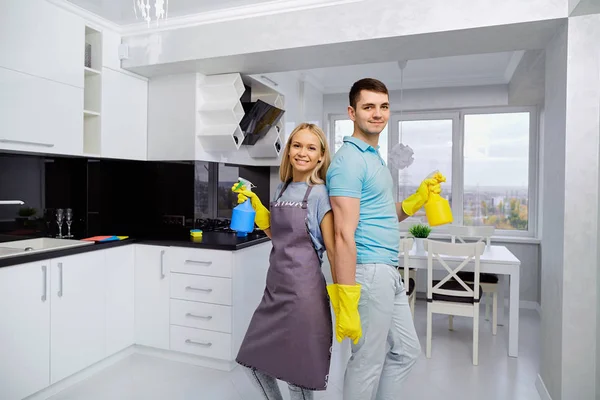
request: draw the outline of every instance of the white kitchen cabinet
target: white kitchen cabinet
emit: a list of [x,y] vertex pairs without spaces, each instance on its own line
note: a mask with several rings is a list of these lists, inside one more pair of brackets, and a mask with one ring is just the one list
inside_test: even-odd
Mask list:
[[[239,250],[230,251],[177,247],[169,247],[165,263],[171,272],[170,309],[170,350],[202,357],[213,367],[229,370],[237,365],[234,360],[253,314],[263,295],[271,246],[270,242]],[[219,360],[217,364],[211,364],[207,359]]]
[[129,245],[105,250],[106,294],[106,357],[135,344],[134,319],[134,284],[135,255],[134,246]]
[[50,375],[50,309],[49,284],[50,262],[35,262],[8,267],[0,268],[0,398],[4,400],[19,400],[44,388],[49,385]]
[[119,57],[119,47],[121,43],[121,35],[118,33],[107,29],[102,30],[102,66],[118,71],[121,70],[121,61]]
[[135,245],[135,340],[136,344],[163,349],[169,349],[170,338],[169,331],[169,322],[170,272],[165,262],[166,252],[170,250],[166,247],[141,245]]
[[[0,43],[0,67],[18,71],[35,76],[77,87],[83,88],[84,40],[84,21],[78,16],[56,6],[45,0],[10,0],[2,2],[2,14],[0,26],[0,35],[3,39]],[[30,119],[38,119],[50,126],[49,122],[39,115],[40,109],[30,106],[25,108]],[[57,104],[62,103],[60,98],[54,98],[53,102]]]
[[101,145],[101,156],[109,158],[147,160],[147,121],[148,87],[147,81],[107,68],[102,68],[102,96]]
[[0,68],[0,126],[0,146],[2,150],[73,155],[81,155],[83,148],[83,137],[82,133],[83,125],[83,89],[7,69]]
[[100,250],[66,257],[53,259],[51,263],[51,344],[50,348],[51,360],[51,383],[54,383],[79,371],[104,358],[106,353],[105,332],[105,286],[105,254]]

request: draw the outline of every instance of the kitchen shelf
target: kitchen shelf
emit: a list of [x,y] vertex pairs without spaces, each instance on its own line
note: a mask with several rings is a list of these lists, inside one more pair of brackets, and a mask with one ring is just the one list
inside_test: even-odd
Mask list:
[[85,44],[91,46],[91,66],[86,66],[84,61],[84,89],[83,93],[84,97],[83,108],[83,153],[89,155],[100,155],[101,151],[101,121],[102,79],[102,32],[86,25],[85,30]]
[[216,151],[220,152],[225,151],[235,151],[239,149],[244,139],[244,134],[241,130],[238,124],[233,124],[229,125],[222,125],[204,126],[200,134],[197,134],[197,138],[205,151]]

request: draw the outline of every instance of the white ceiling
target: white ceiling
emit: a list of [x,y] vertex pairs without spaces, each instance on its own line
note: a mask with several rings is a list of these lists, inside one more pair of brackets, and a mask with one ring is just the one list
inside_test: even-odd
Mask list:
[[[136,15],[134,9],[134,0],[66,0],[114,23],[121,25],[132,24],[138,22],[144,22],[140,19],[136,19]],[[168,17],[176,17],[213,11],[253,5],[270,2],[274,3],[282,0],[165,0],[168,5]],[[153,10],[154,0],[149,0]]]
[[[461,86],[472,86],[502,84],[508,84],[524,52],[501,52],[496,53],[446,57],[409,61],[404,71],[404,88],[408,89]],[[401,71],[397,62],[380,63],[323,68],[305,70],[297,72],[306,74],[311,81],[317,84],[324,93],[346,93],[350,85],[357,80],[366,77],[372,77],[383,81],[390,90],[396,90],[400,88],[401,78]]]

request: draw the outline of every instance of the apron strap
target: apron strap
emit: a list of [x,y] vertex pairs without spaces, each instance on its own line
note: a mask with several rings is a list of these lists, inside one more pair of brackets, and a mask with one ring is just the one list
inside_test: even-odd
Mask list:
[[288,186],[291,181],[286,181],[288,182],[285,182],[278,196],[275,201],[277,202],[282,196],[284,192]]
[[302,202],[302,208],[305,209],[307,208],[307,204],[308,198],[313,186],[309,184]]

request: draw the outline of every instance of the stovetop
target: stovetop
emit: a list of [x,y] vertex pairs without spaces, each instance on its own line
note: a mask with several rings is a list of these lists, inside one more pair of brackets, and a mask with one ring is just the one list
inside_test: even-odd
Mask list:
[[204,232],[226,232],[233,233],[234,231],[229,228],[231,221],[230,219],[219,219],[203,218],[199,218],[195,220],[195,228],[200,229]]

